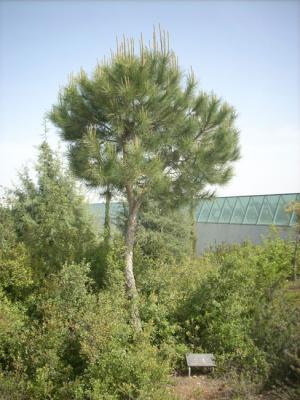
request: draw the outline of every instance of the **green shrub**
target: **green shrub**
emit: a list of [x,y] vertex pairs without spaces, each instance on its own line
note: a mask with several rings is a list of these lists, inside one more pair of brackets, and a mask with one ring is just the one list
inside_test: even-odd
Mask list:
[[20,368],[20,355],[24,342],[24,332],[26,321],[26,316],[23,307],[16,303],[11,302],[5,295],[0,288],[0,370],[11,370],[15,371]]
[[0,400],[30,400],[30,397],[26,386],[27,386],[21,374],[15,372],[15,373],[0,371]]
[[116,399],[126,399],[130,398],[137,399],[157,399],[166,397],[158,397],[164,393],[167,397],[166,387],[168,380],[169,372],[168,363],[161,358],[158,351],[154,346],[150,345],[147,336],[144,336],[135,341],[130,345],[127,340],[121,345],[114,340],[110,344],[109,351],[103,352],[99,357],[98,362],[91,365],[88,371],[91,377],[91,393],[99,392],[99,387],[105,393],[116,396]]
[[290,244],[279,239],[265,241],[262,245],[258,246],[247,244],[224,249],[208,256],[216,266],[214,270],[208,273],[206,277],[191,294],[190,298],[178,309],[178,317],[182,327],[183,339],[195,350],[216,353],[219,366],[226,368],[233,368],[240,372],[245,371],[257,378],[270,383],[278,379],[282,381],[293,375],[292,366],[288,360],[289,351],[295,352],[295,341],[299,344],[299,311],[290,299],[287,289],[288,279],[291,274],[292,248]]
[[[34,319],[25,318],[25,312],[7,299],[1,302],[0,313],[0,324],[4,324],[0,336],[0,356],[3,367],[3,373],[0,382],[4,392],[9,393],[12,398],[19,399],[8,384],[9,375],[22,389],[25,398],[40,400],[49,398],[57,400],[82,399],[126,399],[130,398],[151,399],[167,398],[166,384],[170,372],[168,360],[164,358],[158,348],[151,344],[147,332],[137,338],[129,323],[128,306],[123,286],[117,282],[120,277],[117,271],[111,273],[110,282],[114,279],[113,290],[103,290],[98,294],[93,293],[89,273],[89,267],[84,264],[66,264],[58,273],[52,274],[30,301],[35,303]],[[115,256],[111,255],[110,262],[114,261]]]

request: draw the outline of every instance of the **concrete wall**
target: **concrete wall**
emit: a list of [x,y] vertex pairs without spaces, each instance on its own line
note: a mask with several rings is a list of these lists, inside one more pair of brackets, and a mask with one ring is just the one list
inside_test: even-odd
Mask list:
[[[265,225],[250,225],[228,224],[198,223],[197,226],[197,254],[201,254],[211,246],[215,246],[224,243],[230,244],[237,243],[241,243],[247,241],[251,241],[256,244],[260,243],[264,237],[267,237],[270,233],[272,227]],[[292,238],[294,237],[294,231],[292,227],[275,227],[283,239]]]

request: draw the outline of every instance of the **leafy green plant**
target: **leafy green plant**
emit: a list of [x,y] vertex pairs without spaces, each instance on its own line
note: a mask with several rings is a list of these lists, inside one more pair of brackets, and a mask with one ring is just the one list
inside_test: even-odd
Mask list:
[[287,379],[292,373],[292,365],[288,360],[286,354],[290,350],[295,351],[295,343],[299,343],[298,335],[299,325],[299,311],[289,295],[287,288],[291,272],[292,246],[287,242],[276,240],[266,240],[260,247],[249,244],[224,249],[208,256],[215,265],[215,269],[208,273],[206,277],[192,293],[185,303],[178,309],[178,318],[181,322],[183,338],[193,350],[199,349],[217,354],[218,366],[224,366],[224,370],[231,368],[241,371],[251,372],[254,379],[258,377],[265,382]]
[[10,205],[18,240],[23,242],[29,251],[31,267],[34,273],[34,278],[43,280],[50,273],[59,270],[65,262],[79,262],[84,258],[91,256],[91,251],[97,252],[97,244],[95,232],[87,214],[83,199],[76,189],[75,183],[69,172],[63,169],[61,160],[53,152],[47,143],[43,142],[39,148],[39,159],[36,165],[37,183],[32,179],[26,171],[20,175],[20,185],[11,194]]

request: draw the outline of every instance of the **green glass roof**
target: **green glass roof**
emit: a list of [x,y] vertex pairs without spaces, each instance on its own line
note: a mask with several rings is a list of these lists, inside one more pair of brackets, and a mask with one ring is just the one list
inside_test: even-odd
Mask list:
[[289,204],[294,201],[300,201],[300,193],[292,194],[262,195],[227,197],[219,197],[209,200],[201,200],[197,209],[197,222],[206,223],[218,223],[267,225],[290,226],[296,224],[296,217],[295,212],[287,212],[286,210]]

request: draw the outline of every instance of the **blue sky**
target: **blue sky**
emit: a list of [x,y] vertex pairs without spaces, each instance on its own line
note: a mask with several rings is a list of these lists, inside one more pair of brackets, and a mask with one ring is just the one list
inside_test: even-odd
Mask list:
[[[76,73],[82,66],[88,73],[92,71],[97,61],[108,55],[115,46],[115,38],[124,34],[138,39],[142,31],[146,40],[151,37],[153,26],[159,24],[170,33],[170,45],[178,55],[179,63],[186,71],[191,65],[203,89],[213,91],[235,107],[239,115],[237,124],[241,132],[242,159],[235,164],[235,176],[226,187],[218,189],[218,195],[236,195],[269,193],[300,192],[300,1],[294,1],[131,1],[25,1],[0,1],[0,185],[9,186],[16,181],[16,171],[36,157],[36,147],[42,139],[44,115],[56,101],[59,87],[67,83],[68,76],[72,71]],[[58,137],[54,127],[49,126],[48,138],[51,144],[57,147]]]

